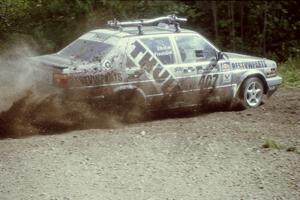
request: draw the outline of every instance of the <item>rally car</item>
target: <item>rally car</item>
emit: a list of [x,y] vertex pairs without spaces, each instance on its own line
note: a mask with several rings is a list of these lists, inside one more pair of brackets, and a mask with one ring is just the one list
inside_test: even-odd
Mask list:
[[178,108],[202,105],[207,102],[215,100],[221,102],[230,101],[238,99],[244,108],[252,108],[260,105],[264,95],[270,96],[281,84],[282,78],[278,76],[276,62],[269,59],[221,51],[200,34],[194,31],[180,28],[179,22],[187,20],[173,15],[146,20],[139,20],[128,22],[121,22],[114,20],[108,22],[109,27],[105,29],[98,29],[86,33],[57,53],[33,57],[32,61],[40,63],[43,68],[48,70],[48,83],[62,90],[64,95],[76,99],[84,98],[122,105],[130,112],[130,108],[137,107],[149,110]]

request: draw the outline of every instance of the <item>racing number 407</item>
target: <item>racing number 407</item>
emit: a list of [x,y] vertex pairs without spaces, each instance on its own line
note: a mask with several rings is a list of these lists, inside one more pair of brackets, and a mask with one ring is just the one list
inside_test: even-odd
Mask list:
[[213,88],[216,86],[217,80],[219,76],[218,74],[209,74],[205,75],[205,74],[201,76],[199,83],[199,85],[198,85],[200,89]]

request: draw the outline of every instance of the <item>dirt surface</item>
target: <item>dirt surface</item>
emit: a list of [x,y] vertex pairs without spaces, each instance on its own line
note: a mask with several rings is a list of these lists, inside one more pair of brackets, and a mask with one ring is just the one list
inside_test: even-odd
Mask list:
[[[227,112],[222,111],[193,114],[185,114],[167,113],[162,116],[156,115],[153,119],[139,123],[131,124],[121,124],[109,119],[110,126],[102,126],[100,120],[108,122],[105,116],[95,117],[91,114],[85,116],[93,119],[93,123],[82,126],[71,126],[67,129],[59,129],[57,119],[55,123],[56,128],[46,133],[59,133],[61,134],[31,136],[20,139],[9,139],[9,132],[0,142],[0,200],[35,199],[39,200],[50,199],[66,200],[71,199],[79,200],[86,199],[90,200],[109,199],[146,199],[150,200],[205,199],[211,200],[216,199],[250,199],[300,199],[300,89],[281,89],[263,105],[256,109]],[[21,112],[16,119],[23,121],[27,111],[19,111],[15,103],[14,109],[2,114],[2,126],[15,122],[13,118],[6,117],[13,113]],[[35,131],[23,125],[18,129],[19,135],[29,135]]]

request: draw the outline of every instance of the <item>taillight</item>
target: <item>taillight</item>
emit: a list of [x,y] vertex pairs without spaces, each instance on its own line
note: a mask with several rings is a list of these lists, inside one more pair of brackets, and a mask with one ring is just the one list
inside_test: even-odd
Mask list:
[[60,87],[67,87],[68,85],[68,76],[65,74],[58,73],[54,73],[53,76],[53,78],[54,84]]

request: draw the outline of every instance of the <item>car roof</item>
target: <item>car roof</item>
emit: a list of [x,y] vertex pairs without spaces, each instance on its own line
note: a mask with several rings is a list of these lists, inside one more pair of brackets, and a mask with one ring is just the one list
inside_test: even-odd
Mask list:
[[[115,29],[111,28],[105,29],[97,29],[90,32],[99,33],[104,33],[113,35],[117,37],[124,37],[139,36],[137,27],[125,27],[121,29]],[[142,28],[143,34],[144,35],[156,35],[167,34],[171,34],[175,33],[175,29],[174,27],[167,25],[162,25],[158,26],[145,26]],[[187,29],[185,29],[181,28],[179,33],[177,33],[175,34],[186,33],[195,33],[197,32]]]

